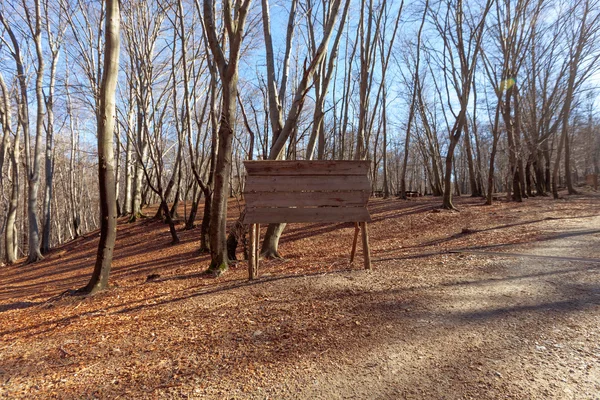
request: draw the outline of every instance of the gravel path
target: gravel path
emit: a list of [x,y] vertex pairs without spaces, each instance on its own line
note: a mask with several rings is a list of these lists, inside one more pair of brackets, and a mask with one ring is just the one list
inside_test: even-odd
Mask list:
[[[366,339],[359,339],[349,348],[340,343],[342,349],[304,368],[312,374],[301,374],[294,383],[260,393],[256,397],[329,399],[333,398],[482,399],[514,398],[525,399],[600,399],[600,241],[600,216],[544,221],[540,240],[526,246],[497,246],[492,249],[497,253],[511,253],[509,257],[461,254],[447,261],[449,267],[464,260],[474,261],[480,267],[470,276],[429,287],[417,287],[386,293],[384,279],[373,276],[358,277],[350,290],[373,292],[373,297],[365,296],[363,311],[372,316],[372,324],[356,335],[368,334]],[[347,280],[330,278],[326,285],[330,291],[349,286]],[[556,257],[578,258],[575,262]]]

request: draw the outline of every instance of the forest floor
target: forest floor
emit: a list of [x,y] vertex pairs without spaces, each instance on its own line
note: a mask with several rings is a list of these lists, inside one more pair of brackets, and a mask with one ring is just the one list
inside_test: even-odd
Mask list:
[[[0,269],[0,398],[127,399],[185,398],[232,399],[400,399],[600,399],[600,195],[589,192],[555,201],[550,198],[530,198],[521,203],[498,201],[492,206],[482,206],[482,199],[458,198],[454,201],[461,212],[439,211],[440,199],[425,197],[407,201],[374,199],[369,206],[373,221],[369,226],[373,271],[362,270],[362,252],[352,266],[348,261],[354,229],[352,224],[289,224],[279,246],[285,260],[261,261],[260,279],[248,283],[246,262],[240,262],[218,279],[204,275],[209,256],[198,254],[199,229],[180,231],[181,243],[171,247],[168,226],[149,218],[133,224],[120,223],[109,290],[89,298],[60,296],[65,290],[85,286],[92,271],[98,239],[97,231],[54,250],[37,264],[7,266]],[[237,217],[238,204],[231,202],[231,222]]]

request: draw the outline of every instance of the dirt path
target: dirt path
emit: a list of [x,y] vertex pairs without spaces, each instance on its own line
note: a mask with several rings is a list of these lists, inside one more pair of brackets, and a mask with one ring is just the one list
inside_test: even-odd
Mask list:
[[[394,398],[435,399],[489,398],[600,399],[600,216],[563,220],[549,220],[541,227],[543,234],[539,241],[527,246],[495,246],[494,251],[538,256],[534,257],[499,257],[459,255],[446,260],[449,268],[467,258],[474,259],[479,266],[472,275],[427,286],[410,286],[387,291],[382,277],[376,275],[330,277],[326,282],[313,283],[321,293],[345,290],[364,299],[363,305],[356,310],[355,337],[348,343],[340,342],[339,347],[307,364],[295,382],[257,394],[256,399],[267,396],[293,398]],[[561,260],[547,256],[590,258],[596,262]]]

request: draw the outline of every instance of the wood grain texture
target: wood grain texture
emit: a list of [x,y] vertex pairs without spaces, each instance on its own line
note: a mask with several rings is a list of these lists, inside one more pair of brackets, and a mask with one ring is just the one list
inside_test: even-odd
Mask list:
[[293,177],[285,176],[247,176],[245,189],[246,193],[257,192],[291,192],[314,191],[350,191],[354,190],[365,191],[370,191],[370,182],[367,176],[297,176]]
[[371,221],[367,207],[371,186],[369,178],[369,170],[371,163],[367,161],[246,161],[245,164],[248,174],[245,185],[246,214],[244,222],[248,224],[261,223],[311,223],[360,222]]
[[244,195],[247,207],[302,207],[335,206],[366,206],[369,199],[369,191],[341,191],[339,192],[249,192]]
[[290,208],[284,207],[282,208],[248,208],[244,220],[244,224],[261,223],[322,223],[345,222],[370,222],[371,218],[366,207],[330,207],[308,208]]
[[326,175],[344,175],[367,176],[371,163],[372,162],[363,160],[359,161],[342,160],[340,161],[286,161],[271,160],[267,161],[243,161],[249,176],[267,175],[268,176],[280,175],[297,176],[307,175],[311,176]]

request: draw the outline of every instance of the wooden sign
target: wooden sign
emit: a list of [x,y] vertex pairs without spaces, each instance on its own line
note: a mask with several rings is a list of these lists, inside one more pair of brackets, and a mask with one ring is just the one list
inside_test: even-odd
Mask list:
[[246,203],[246,211],[244,223],[250,224],[249,279],[255,278],[258,273],[259,241],[260,237],[260,224],[277,223],[324,223],[355,222],[355,233],[351,256],[351,263],[354,258],[359,231],[362,231],[365,268],[371,269],[367,224],[371,220],[367,207],[371,185],[369,179],[370,161],[245,161],[247,176],[244,192]]

